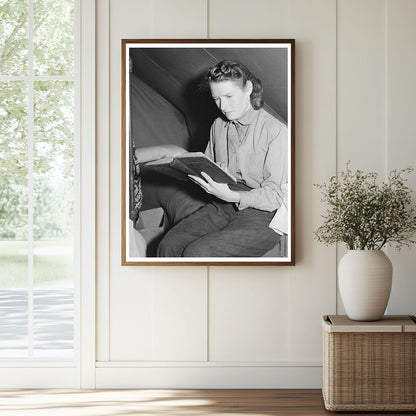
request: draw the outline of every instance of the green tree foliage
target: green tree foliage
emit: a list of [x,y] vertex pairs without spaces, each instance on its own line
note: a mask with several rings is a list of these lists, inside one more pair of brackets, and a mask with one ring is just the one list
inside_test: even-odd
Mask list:
[[0,238],[24,238],[27,234],[27,173],[28,169],[27,158],[27,110],[28,104],[26,83],[21,81],[11,81],[7,82],[0,82]]
[[74,14],[73,1],[65,0],[34,0],[34,69],[36,75],[73,75],[74,71]]
[[74,87],[73,82],[67,81],[39,81],[35,83],[34,116],[34,148],[35,152],[34,171],[39,174],[46,173],[52,169],[61,170],[62,174],[67,178],[73,178],[74,138]]
[[27,171],[27,136],[28,94],[27,83],[22,81],[8,81],[4,82],[0,82],[0,177],[7,176],[14,177],[17,182],[26,181]]
[[[32,142],[33,157],[34,235],[37,239],[64,236],[72,234],[74,165],[74,81],[55,80],[51,81],[38,80],[31,86],[28,78],[12,80],[14,76],[24,77],[28,75],[28,0],[0,0],[0,238],[27,239],[28,201],[29,147]],[[35,76],[74,76],[73,0],[33,0],[33,68]],[[33,93],[33,108],[29,109],[29,91],[31,87]],[[33,136],[29,142],[28,125],[33,125]],[[1,80],[2,75],[10,78]]]
[[0,239],[27,239],[27,188],[22,184],[17,184],[14,179],[6,176],[0,176]]
[[70,182],[61,182],[59,188],[52,186],[46,175],[35,177],[34,192],[35,197],[34,204],[34,239],[66,237],[72,230],[73,206],[73,184]]
[[28,4],[27,0],[0,0],[0,75],[27,75],[28,64],[27,60],[28,44]]

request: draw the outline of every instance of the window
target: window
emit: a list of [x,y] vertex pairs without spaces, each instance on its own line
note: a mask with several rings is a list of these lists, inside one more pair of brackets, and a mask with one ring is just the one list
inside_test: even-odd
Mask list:
[[76,72],[75,0],[0,0],[0,315],[0,360],[72,361],[74,357],[75,311],[75,289],[77,281],[75,247],[78,237],[75,224],[78,213],[76,168],[78,163],[77,150],[78,137],[77,102],[78,80]]

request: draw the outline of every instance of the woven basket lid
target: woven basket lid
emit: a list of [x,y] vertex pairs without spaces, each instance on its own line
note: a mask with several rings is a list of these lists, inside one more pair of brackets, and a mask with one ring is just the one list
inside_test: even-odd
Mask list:
[[323,329],[329,332],[386,332],[390,333],[401,332],[416,332],[416,318],[409,315],[386,315],[381,320],[368,322],[351,320],[345,315],[327,315],[323,317],[322,324]]

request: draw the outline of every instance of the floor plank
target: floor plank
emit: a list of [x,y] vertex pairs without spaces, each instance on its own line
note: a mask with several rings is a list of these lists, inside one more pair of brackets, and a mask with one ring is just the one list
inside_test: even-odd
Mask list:
[[0,416],[107,416],[140,415],[181,415],[220,416],[224,415],[259,416],[285,416],[332,415],[337,416],[366,414],[374,416],[380,415],[385,416],[397,414],[416,414],[412,412],[388,413],[349,413],[325,411],[321,391],[317,389],[309,390],[244,390],[240,389],[232,390],[148,390],[144,389],[132,390],[31,390],[0,390]]

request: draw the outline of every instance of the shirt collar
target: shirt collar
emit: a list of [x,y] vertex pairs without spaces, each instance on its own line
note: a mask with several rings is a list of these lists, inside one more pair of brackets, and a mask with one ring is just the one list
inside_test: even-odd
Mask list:
[[236,123],[242,125],[246,126],[250,124],[253,120],[255,116],[255,111],[254,109],[250,104],[249,108],[239,119],[235,120]]

